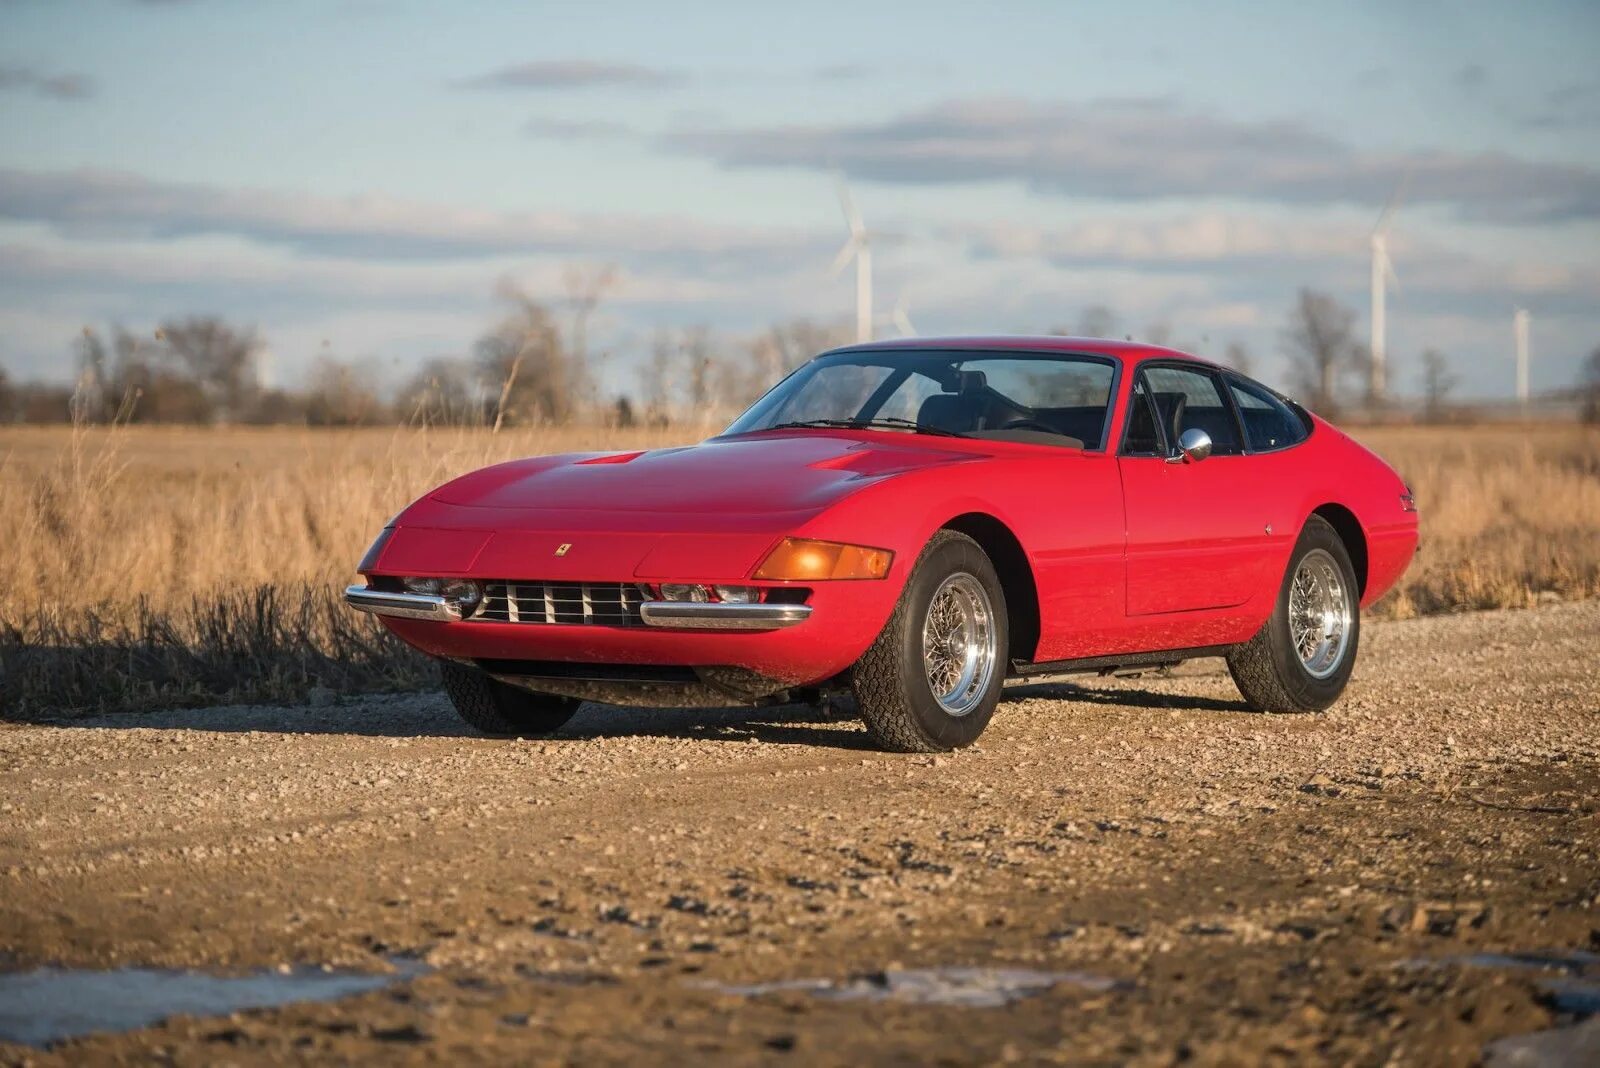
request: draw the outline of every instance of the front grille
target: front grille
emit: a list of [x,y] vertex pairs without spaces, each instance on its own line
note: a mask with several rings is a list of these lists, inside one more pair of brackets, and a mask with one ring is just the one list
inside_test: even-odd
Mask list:
[[483,608],[472,618],[477,621],[535,624],[561,624],[623,626],[642,625],[640,606],[647,597],[636,585],[616,583],[562,583],[529,581],[512,583],[486,583]]

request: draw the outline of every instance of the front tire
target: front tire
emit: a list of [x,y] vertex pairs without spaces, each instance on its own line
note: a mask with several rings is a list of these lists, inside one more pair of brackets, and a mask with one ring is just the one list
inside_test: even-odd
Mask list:
[[953,531],[939,531],[924,548],[891,617],[877,639],[851,670],[851,686],[860,712],[874,740],[885,750],[900,752],[941,752],[971,745],[986,727],[997,705],[1008,664],[1008,629],[1005,595],[990,559],[972,539]]
[[1307,522],[1291,556],[1272,616],[1250,641],[1237,647],[1226,657],[1231,676],[1248,704],[1260,712],[1311,712],[1326,709],[1341,696],[1351,676],[1360,640],[1359,587],[1349,554],[1334,528],[1315,514]]
[[575,698],[531,692],[499,681],[480,670],[446,661],[440,665],[445,690],[460,717],[471,726],[489,736],[539,736],[553,733],[571,719],[582,702]]

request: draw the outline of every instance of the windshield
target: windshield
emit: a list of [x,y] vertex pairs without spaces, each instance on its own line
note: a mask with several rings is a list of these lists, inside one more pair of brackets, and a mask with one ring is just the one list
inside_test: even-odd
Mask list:
[[839,353],[816,358],[773,388],[728,428],[729,435],[793,427],[858,426],[1094,449],[1103,448],[1115,368],[1110,359],[1082,355],[954,351],[879,350]]

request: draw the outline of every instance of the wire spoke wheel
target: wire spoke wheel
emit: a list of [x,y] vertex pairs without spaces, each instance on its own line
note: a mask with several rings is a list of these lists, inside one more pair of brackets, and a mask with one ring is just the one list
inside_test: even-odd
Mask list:
[[932,695],[947,714],[958,717],[966,715],[980,704],[992,679],[997,658],[998,637],[989,596],[979,579],[965,572],[957,572],[946,578],[933,594],[922,627],[923,666]]
[[1317,548],[1307,553],[1300,561],[1293,576],[1288,605],[1288,623],[1293,647],[1306,671],[1314,678],[1325,679],[1338,669],[1346,654],[1354,611],[1352,595],[1335,560],[1325,549]]

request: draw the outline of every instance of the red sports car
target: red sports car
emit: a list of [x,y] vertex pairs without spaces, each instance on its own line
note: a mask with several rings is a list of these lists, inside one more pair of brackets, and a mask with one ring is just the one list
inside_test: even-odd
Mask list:
[[345,591],[349,605],[378,615],[399,638],[440,660],[447,692],[467,722],[491,734],[538,734],[558,729],[585,699],[617,704],[699,706],[813,700],[848,689],[877,742],[896,751],[941,751],[973,743],[990,720],[1005,685],[1063,675],[1157,668],[1199,656],[1224,656],[1245,700],[1260,711],[1320,711],[1342,694],[1356,658],[1361,611],[1398,581],[1418,544],[1415,501],[1395,471],[1340,431],[1252,379],[1177,351],[1101,340],[1003,337],[896,340],[823,353],[775,386],[721,434],[693,447],[536,457],[494,465],[449,482],[410,505],[386,527],[358,566],[368,583]]

